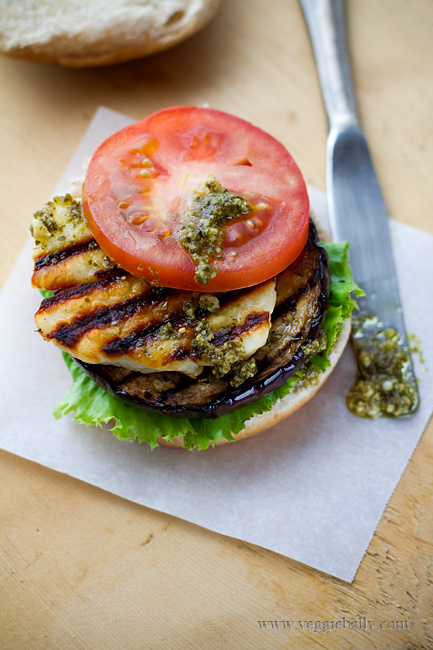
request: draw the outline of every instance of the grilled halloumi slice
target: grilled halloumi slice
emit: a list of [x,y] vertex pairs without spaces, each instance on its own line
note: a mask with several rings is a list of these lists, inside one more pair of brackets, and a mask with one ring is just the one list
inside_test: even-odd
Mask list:
[[32,277],[32,284],[35,288],[57,290],[83,283],[97,281],[108,270],[116,267],[116,263],[104,253],[95,240],[82,215],[80,201],[72,198],[69,194],[63,197],[57,197],[45,204],[42,209],[34,213],[33,218],[30,223],[30,230],[35,240],[35,244],[33,252],[34,264],[34,271]]
[[211,333],[214,345],[218,347],[229,341],[243,346],[243,358],[248,358],[266,342],[270,327],[270,317],[275,305],[276,295],[274,278],[253,288],[222,294],[220,298],[184,291],[153,287],[143,280],[119,270],[113,277],[67,289],[43,301],[35,317],[36,324],[42,336],[73,356],[88,363],[118,365],[142,372],[178,371],[194,377],[199,375],[204,366],[214,366],[212,359],[196,345],[197,331],[205,326]]

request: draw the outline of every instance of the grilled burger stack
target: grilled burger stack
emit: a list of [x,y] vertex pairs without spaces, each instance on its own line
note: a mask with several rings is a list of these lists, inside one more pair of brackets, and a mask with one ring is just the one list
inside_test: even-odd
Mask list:
[[[176,417],[214,419],[275,391],[303,367],[296,395],[279,400],[267,415],[258,411],[237,437],[246,437],[282,419],[311,397],[329,374],[329,369],[320,376],[304,361],[329,349],[327,334],[322,327],[327,313],[329,293],[328,259],[309,214],[308,197],[302,175],[287,150],[270,136],[242,120],[218,111],[193,107],[177,107],[159,112],[109,137],[94,154],[85,179],[82,197],[56,197],[35,213],[30,228],[35,241],[32,286],[53,293],[43,300],[35,318],[39,333],[71,356],[88,375],[110,392],[145,409]],[[345,326],[331,355],[331,367],[338,358],[347,340],[350,327]]]

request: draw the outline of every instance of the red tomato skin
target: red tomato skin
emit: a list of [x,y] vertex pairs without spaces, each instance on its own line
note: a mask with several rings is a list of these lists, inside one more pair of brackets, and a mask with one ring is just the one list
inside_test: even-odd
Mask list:
[[[103,250],[128,272],[164,286],[203,292],[227,291],[255,285],[276,275],[294,261],[303,250],[308,237],[309,203],[304,180],[294,160],[283,146],[271,136],[241,119],[216,110],[184,106],[164,109],[120,131],[107,139],[96,151],[89,165],[83,192],[83,210],[93,235]],[[176,238],[179,217],[186,208],[188,198],[212,173],[223,187],[246,197],[255,208],[254,212],[224,226],[223,259],[211,261],[219,273],[205,285],[194,281],[196,266]],[[143,178],[139,158],[145,156],[152,164],[150,178]],[[122,202],[121,193],[131,191]],[[261,204],[268,206],[266,210],[260,209]],[[235,244],[237,235],[241,245]],[[127,220],[137,221],[137,226]]]

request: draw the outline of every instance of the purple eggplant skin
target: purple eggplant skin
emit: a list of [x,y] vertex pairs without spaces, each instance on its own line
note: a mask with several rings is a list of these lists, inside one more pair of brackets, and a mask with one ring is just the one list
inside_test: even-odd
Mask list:
[[[265,396],[274,391],[288,381],[300,368],[304,361],[303,346],[317,338],[321,331],[328,309],[329,279],[327,254],[320,242],[314,224],[310,219],[309,237],[308,242],[313,244],[319,252],[319,262],[315,271],[306,286],[300,289],[294,300],[305,293],[311,282],[320,282],[320,292],[317,302],[317,312],[310,325],[309,332],[305,340],[288,362],[275,369],[268,375],[256,380],[252,378],[237,388],[231,388],[228,384],[228,389],[220,396],[203,406],[198,407],[176,402],[168,404],[163,399],[151,402],[139,396],[130,394],[112,377],[108,366],[90,364],[74,359],[77,364],[93,379],[111,393],[120,398],[148,410],[175,417],[215,419],[224,414],[248,404]],[[191,385],[196,381],[185,377],[185,381]],[[134,375],[139,377],[140,373],[130,373],[128,380]],[[171,373],[157,373],[161,375],[168,375]],[[167,396],[171,395],[172,391],[167,391]]]

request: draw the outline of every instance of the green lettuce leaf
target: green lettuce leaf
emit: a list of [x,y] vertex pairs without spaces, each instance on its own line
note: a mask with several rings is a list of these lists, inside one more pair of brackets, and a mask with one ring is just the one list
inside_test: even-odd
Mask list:
[[41,289],[39,290],[44,299],[47,298],[49,298],[53,296],[53,291],[44,289]]
[[348,254],[349,246],[348,242],[329,243],[321,242],[327,252],[329,261],[330,292],[328,313],[323,327],[328,337],[328,346],[324,356],[326,357],[333,346],[340,333],[343,321],[351,316],[353,309],[357,307],[356,300],[353,299],[352,295],[359,297],[366,294],[354,283],[350,268]]
[[[157,445],[157,437],[161,436],[170,441],[177,436],[183,436],[184,447],[188,449],[206,449],[223,438],[230,440],[245,427],[245,422],[255,415],[270,410],[278,399],[290,393],[294,385],[307,374],[308,370],[303,367],[282,386],[270,394],[232,412],[215,419],[196,419],[176,418],[146,410],[118,398],[109,393],[84,373],[68,354],[62,353],[72,377],[72,387],[63,400],[54,410],[54,415],[57,419],[70,412],[74,412],[74,419],[87,426],[93,425],[102,427],[103,423],[109,424],[111,432],[120,439],[131,441],[145,442],[153,448]],[[330,365],[327,356],[340,332],[343,320],[349,317],[357,302],[351,297],[352,291],[357,297],[364,294],[353,282],[348,261],[348,244],[344,242],[335,244],[324,244],[328,254],[330,269],[330,297],[329,310],[323,327],[328,337],[328,347],[324,353],[313,355],[309,360],[315,371],[322,372]]]

